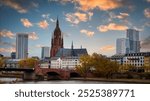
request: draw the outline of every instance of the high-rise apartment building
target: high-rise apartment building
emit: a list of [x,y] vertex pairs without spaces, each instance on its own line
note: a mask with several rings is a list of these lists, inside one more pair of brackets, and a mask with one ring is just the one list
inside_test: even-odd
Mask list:
[[129,40],[130,45],[130,49],[129,52],[132,53],[136,53],[140,52],[140,46],[139,35],[139,31],[138,31],[134,29],[127,29],[127,32],[126,36]]
[[130,47],[129,43],[129,39],[123,38],[118,38],[116,42],[116,53],[119,54],[124,54],[129,53]]
[[22,33],[17,33],[16,36],[16,58],[19,59],[23,59],[28,57],[28,34]]
[[42,51],[41,58],[44,59],[46,57],[50,57],[50,52],[48,51],[50,51],[49,47],[42,47]]

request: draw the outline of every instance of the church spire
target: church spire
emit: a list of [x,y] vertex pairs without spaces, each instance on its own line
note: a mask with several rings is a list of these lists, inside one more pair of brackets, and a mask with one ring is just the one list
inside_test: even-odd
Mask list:
[[56,28],[59,28],[59,24],[58,15],[57,17]]
[[73,45],[73,40],[72,43],[71,47],[72,51],[74,46]]

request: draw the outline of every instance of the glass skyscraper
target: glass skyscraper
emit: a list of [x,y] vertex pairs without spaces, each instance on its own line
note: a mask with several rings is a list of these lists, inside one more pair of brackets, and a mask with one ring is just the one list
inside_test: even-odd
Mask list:
[[43,59],[46,57],[50,57],[50,56],[49,52],[50,54],[49,49],[50,51],[49,47],[42,47],[42,51],[41,54],[42,52],[41,57]]
[[139,53],[140,51],[140,46],[139,35],[139,31],[138,31],[134,29],[127,29],[126,36],[126,38],[118,38],[116,42],[116,54],[120,54],[135,53]]
[[17,33],[16,36],[16,58],[19,59],[24,59],[28,57],[28,34],[22,33]]
[[130,47],[129,43],[129,39],[125,38],[118,38],[116,42],[116,53],[119,54],[124,54],[129,53]]
[[130,48],[129,52],[132,53],[136,53],[140,52],[140,46],[139,35],[139,31],[138,31],[134,29],[127,29],[127,33],[126,36],[129,40]]

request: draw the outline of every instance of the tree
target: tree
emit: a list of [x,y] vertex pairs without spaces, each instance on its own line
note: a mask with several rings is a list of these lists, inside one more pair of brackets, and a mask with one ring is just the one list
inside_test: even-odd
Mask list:
[[26,59],[20,60],[19,63],[19,67],[22,68],[34,68],[35,66],[38,62],[39,61],[33,58],[28,58]]
[[0,68],[2,68],[5,62],[6,61],[2,58],[0,58]]
[[86,78],[91,66],[92,66],[92,64],[91,60],[90,55],[84,55],[80,57],[80,65],[77,66],[76,69],[82,76]]
[[101,77],[110,77],[112,73],[118,72],[119,68],[119,64],[116,62],[110,61],[109,59],[102,55],[96,54],[98,53],[93,53],[92,55],[93,65],[94,69],[95,67],[95,72],[96,76]]
[[94,72],[93,73],[98,77],[110,77],[112,73],[118,72],[119,68],[120,65],[116,62],[113,62],[106,58],[105,56],[97,54],[98,53],[94,53],[90,56],[91,55],[85,55],[80,58],[80,64],[77,68],[77,69],[82,75],[87,76],[87,72],[91,70],[92,69],[94,69]]

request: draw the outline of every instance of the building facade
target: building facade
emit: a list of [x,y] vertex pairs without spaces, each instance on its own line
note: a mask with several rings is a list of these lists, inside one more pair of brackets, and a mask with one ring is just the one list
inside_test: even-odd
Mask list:
[[138,31],[134,29],[127,29],[126,38],[130,39],[129,40],[130,48],[129,53],[139,53],[140,51],[140,46],[139,35],[139,31]]
[[42,59],[45,59],[46,57],[50,57],[50,53],[49,50],[50,52],[49,47],[42,47],[41,56]]
[[124,54],[129,53],[130,46],[129,43],[129,39],[125,38],[118,38],[116,42],[116,54]]
[[119,56],[121,55],[115,55],[111,57],[112,62],[113,61],[117,61],[119,64],[124,65],[131,65],[137,67],[150,66],[150,52],[141,52],[137,53],[130,53],[126,54]]
[[28,57],[28,34],[22,33],[17,33],[16,36],[16,58],[19,59],[23,59]]
[[63,33],[62,35],[61,31],[59,27],[59,22],[57,18],[56,27],[53,34],[52,35],[51,44],[50,57],[55,57],[56,54],[60,48],[63,48]]
[[11,59],[16,59],[16,52],[12,52],[11,55]]
[[75,69],[79,64],[79,62],[80,56],[85,55],[87,55],[88,54],[86,49],[85,48],[77,49],[71,49],[73,48],[70,49],[62,48],[57,52],[56,57],[51,58],[51,68],[55,68],[66,69]]

